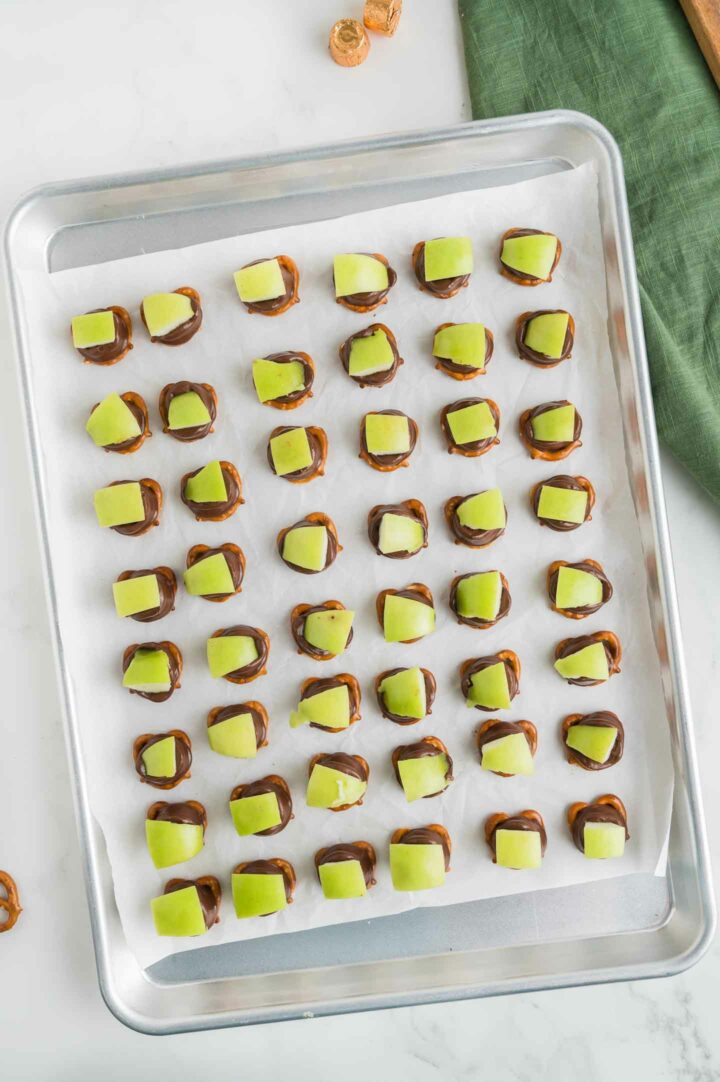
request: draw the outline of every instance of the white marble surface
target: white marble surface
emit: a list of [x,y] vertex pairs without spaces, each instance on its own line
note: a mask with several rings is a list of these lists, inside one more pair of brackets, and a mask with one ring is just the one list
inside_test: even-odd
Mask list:
[[[720,955],[717,947],[690,973],[670,980],[292,1023],[279,1027],[151,1039],[126,1031],[108,1014],[97,990],[60,724],[28,482],[5,305],[0,309],[0,342],[5,360],[0,371],[0,452],[3,514],[0,532],[0,676],[5,693],[0,750],[0,866],[11,870],[22,886],[26,911],[14,933],[0,937],[0,1077],[11,1082],[76,1082],[171,1076],[176,1081],[267,1076],[322,1082],[336,1078],[333,1055],[352,1049],[344,1080],[411,1077],[418,1082],[483,1078],[564,1082],[646,1078],[702,1081],[720,1078],[720,1036],[715,1017]],[[334,19],[361,10],[361,0],[240,0],[88,2],[6,0],[0,11],[0,103],[5,161],[0,172],[0,213],[4,216],[23,190],[48,180],[182,163],[355,136],[447,124],[470,118],[454,0],[407,0],[400,33],[394,41],[374,40],[370,59],[356,72],[338,69],[325,55],[325,36]],[[682,471],[666,457],[665,479],[711,847],[720,853],[720,792],[715,781],[720,732],[714,712],[720,702],[720,575],[720,514]],[[431,66],[443,76],[426,90],[424,74]],[[43,800],[28,800],[29,782]]]

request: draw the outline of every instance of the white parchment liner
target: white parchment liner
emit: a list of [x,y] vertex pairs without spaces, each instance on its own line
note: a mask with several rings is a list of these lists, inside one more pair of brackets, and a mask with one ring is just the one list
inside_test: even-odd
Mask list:
[[[172,951],[394,913],[419,905],[439,905],[642,872],[662,872],[671,807],[672,773],[658,661],[651,630],[639,536],[628,483],[618,398],[609,351],[605,285],[595,174],[588,165],[559,175],[47,275],[26,272],[22,278],[32,341],[31,380],[40,425],[61,629],[83,740],[92,809],[105,834],[124,931],[142,967]],[[503,718],[532,720],[540,731],[535,776],[505,780],[480,770],[471,736],[486,715],[466,708],[459,690],[458,663],[508,646],[521,655],[521,692]],[[168,564],[181,574],[190,545],[238,542],[248,558],[242,595],[220,606],[178,592],[176,612],[151,626],[115,618],[110,585],[121,570]],[[217,873],[225,890],[221,922],[203,941],[156,938],[148,905],[169,877]],[[411,895],[392,892],[386,846],[394,827],[444,822],[453,838],[452,870],[443,889]],[[144,811],[154,799],[198,799],[210,816],[205,850],[188,864],[155,872],[144,846]],[[287,725],[302,679],[347,670],[358,676],[364,697],[361,721],[339,737]],[[229,888],[231,868],[240,860],[271,856],[289,858],[299,874],[295,903],[277,917],[239,922],[234,916]],[[564,819],[567,804],[615,791],[628,805],[631,839],[620,861],[590,862],[572,846]],[[161,526],[141,539],[125,538],[95,525],[91,493],[111,480],[157,478],[166,493]],[[371,780],[364,806],[339,814],[304,807],[308,758],[324,750],[359,752],[371,762]],[[295,652],[287,621],[293,604],[337,598],[357,612],[352,648],[337,663],[319,664]],[[400,275],[389,302],[373,316],[360,316],[334,304],[330,270],[335,252],[383,251]],[[272,772],[285,776],[294,795],[295,819],[278,837],[241,839],[235,834],[226,804],[232,787]],[[566,713],[613,709],[626,724],[626,754],[607,772],[587,773],[565,762],[557,728]],[[205,661],[205,638],[217,628],[244,621],[264,628],[271,636],[269,674],[243,689],[210,678]],[[285,252],[301,268],[300,304],[277,319],[248,315],[237,300],[231,273],[248,261]],[[153,436],[135,455],[121,457],[95,449],[83,428],[90,407],[110,391],[139,391],[149,403]],[[548,851],[541,870],[519,873],[492,866],[481,833],[488,813],[540,809],[548,829]],[[559,397],[573,400],[583,415],[583,446],[563,464],[533,462],[519,440],[516,423],[521,410]],[[549,561],[600,559],[615,586],[615,597],[600,613],[580,623],[551,612],[544,588]],[[448,302],[418,291],[409,256],[418,239],[455,234],[471,235],[477,264],[469,287]],[[135,348],[121,364],[105,369],[81,364],[67,338],[71,315],[109,304],[125,305],[135,318]],[[309,351],[318,366],[314,398],[290,414],[259,405],[250,380],[251,358],[288,348]],[[121,689],[121,654],[128,643],[163,638],[179,644],[186,664],[181,688],[167,704],[151,704]],[[621,674],[600,688],[571,688],[552,669],[552,650],[560,638],[608,628],[620,635],[625,653]],[[231,459],[241,471],[247,503],[225,524],[196,523],[178,496],[180,475],[215,458]],[[456,780],[444,796],[407,805],[391,771],[391,749],[431,733],[443,739],[454,758]],[[220,396],[216,432],[199,444],[181,445],[161,433],[156,403],[163,384],[180,379],[211,382]],[[563,257],[551,284],[529,289],[513,285],[497,273],[499,235],[513,225],[555,230],[563,242]],[[372,470],[357,458],[359,420],[365,411],[399,407],[418,420],[421,438],[409,468],[385,475]],[[377,885],[363,900],[325,902],[311,860],[318,846],[363,838],[378,849]],[[571,534],[554,533],[534,522],[527,497],[532,484],[559,471],[587,475],[599,496],[592,521]],[[366,515],[372,505],[411,498],[422,499],[430,516],[430,548],[407,562],[377,557],[367,540]],[[336,348],[349,334],[378,318],[394,329],[405,363],[389,387],[361,390],[343,373]],[[437,419],[442,405],[471,395],[490,396],[502,409],[501,445],[479,460],[447,455]],[[445,499],[500,484],[509,510],[508,532],[491,548],[476,552],[452,544],[441,513]],[[299,487],[272,476],[266,463],[266,441],[273,426],[290,423],[323,425],[329,436],[327,476]],[[259,698],[270,711],[270,743],[253,762],[226,759],[209,751],[204,720],[210,707]],[[528,308],[569,308],[578,324],[573,359],[550,371],[538,370],[514,355],[515,316]],[[495,334],[495,352],[486,376],[461,384],[435,371],[430,353],[434,328],[443,321],[483,320]],[[415,581],[428,583],[435,595],[439,626],[433,636],[413,646],[385,644],[374,614],[376,592]],[[372,694],[373,677],[382,670],[416,663],[434,671],[439,689],[432,716],[413,728],[399,728],[381,717]],[[511,584],[512,612],[497,628],[484,632],[457,625],[446,606],[449,583],[457,572],[502,569]],[[192,735],[194,757],[192,778],[167,795],[139,783],[130,753],[136,735],[177,727]],[[317,576],[300,576],[283,565],[275,550],[276,531],[318,509],[332,515],[344,549],[331,569]],[[176,350],[150,343],[138,316],[142,295],[183,285],[200,290],[205,316],[200,334]]]

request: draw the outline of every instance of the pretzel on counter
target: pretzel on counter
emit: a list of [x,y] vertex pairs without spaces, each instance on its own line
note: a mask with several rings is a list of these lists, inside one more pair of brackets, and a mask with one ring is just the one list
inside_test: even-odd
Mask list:
[[4,922],[0,923],[0,933],[10,931],[16,923],[22,911],[17,886],[10,874],[4,871],[0,870],[0,887],[4,888],[7,897],[0,896],[0,913],[7,913],[7,918]]

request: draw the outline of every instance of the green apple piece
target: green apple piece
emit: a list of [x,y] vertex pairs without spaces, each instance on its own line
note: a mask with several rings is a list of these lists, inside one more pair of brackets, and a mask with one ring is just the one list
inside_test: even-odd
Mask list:
[[169,736],[156,742],[148,747],[141,755],[146,774],[153,777],[173,778],[177,770],[176,753],[176,742],[174,736]]
[[253,381],[259,401],[263,403],[295,393],[303,390],[305,386],[305,374],[303,365],[298,361],[294,361],[287,363],[281,363],[261,358],[253,361],[252,366]]
[[142,309],[149,334],[153,337],[162,337],[193,318],[193,308],[190,298],[184,294],[172,292],[152,294],[143,298]]
[[203,935],[208,931],[196,886],[191,885],[151,899],[151,909],[156,931],[159,936],[186,937]]
[[413,844],[391,843],[389,849],[391,877],[394,889],[398,891],[411,891],[429,889],[443,885],[445,881],[445,862],[443,846],[434,844]]
[[404,454],[410,452],[410,431],[408,419],[405,415],[371,414],[366,415],[365,424],[365,439],[368,452],[375,455],[387,455]]
[[234,594],[234,588],[233,579],[225,556],[223,552],[210,555],[200,560],[182,573],[186,590],[190,595],[197,596]]
[[134,654],[123,676],[123,687],[133,690],[151,694],[156,693],[163,693],[171,689],[171,684],[168,655],[162,650],[138,649]]
[[398,766],[402,787],[408,803],[437,793],[447,788],[449,783],[446,777],[448,766],[447,755],[441,754],[412,759],[400,760]]
[[204,504],[221,503],[227,500],[227,489],[221,463],[217,460],[209,463],[205,466],[194,476],[189,478],[185,486],[185,498],[193,502]]
[[379,685],[379,689],[385,706],[388,712],[399,717],[416,718],[420,720],[425,717],[427,712],[426,690],[425,677],[420,667],[414,667],[402,670],[391,676],[385,677]]
[[312,465],[313,457],[306,429],[302,428],[293,428],[270,439],[270,450],[276,474],[282,476],[304,469]]
[[347,610],[327,610],[322,612],[310,613],[305,620],[303,633],[305,638],[312,646],[329,654],[337,656],[343,653],[347,646],[347,642],[352,626],[355,611]]
[[383,515],[381,521],[378,540],[378,546],[382,554],[408,553],[413,554],[417,552],[423,547],[425,540],[425,532],[421,523],[413,518],[388,512]]
[[321,864],[318,869],[320,881],[324,897],[330,900],[337,900],[354,898],[364,896],[367,892],[364,874],[359,860],[345,860]]
[[215,752],[225,756],[237,758],[254,758],[258,752],[254,721],[251,713],[245,713],[229,717],[208,728],[208,738],[211,749]]
[[241,919],[263,916],[278,912],[286,908],[287,901],[283,874],[232,873],[232,892],[236,916]]
[[473,256],[471,240],[467,237],[446,237],[426,241],[424,252],[425,280],[429,282],[471,274],[473,270]]
[[343,805],[356,803],[364,794],[367,788],[367,782],[337,770],[315,763],[308,782],[306,794],[306,804],[310,807],[329,809]]
[[97,490],[94,494],[94,505],[98,523],[102,527],[110,527],[130,524],[143,521],[145,517],[141,486],[138,482],[126,482],[126,483],[109,486]]
[[167,821],[147,819],[145,823],[147,847],[155,868],[162,868],[186,862],[200,852],[204,843],[204,834],[202,826],[198,824],[175,823]]
[[479,402],[457,410],[450,411],[447,415],[447,420],[454,442],[459,445],[463,445],[497,436],[497,429],[493,415],[487,402]]
[[518,733],[505,736],[489,742],[482,747],[481,767],[485,770],[511,775],[532,775],[534,771],[534,760],[524,733]]
[[531,425],[534,438],[540,442],[557,443],[573,442],[575,429],[576,413],[574,405],[569,404],[541,413],[532,419]]
[[504,662],[498,662],[472,675],[470,688],[467,703],[469,707],[479,706],[492,710],[509,708],[511,703],[508,685],[506,668]]
[[73,343],[77,349],[85,349],[97,346],[109,344],[115,341],[116,335],[114,315],[113,311],[99,311],[73,317],[71,322]]
[[291,529],[285,536],[283,543],[283,558],[290,563],[310,571],[322,571],[326,564],[328,540],[326,526],[304,526]]
[[249,636],[227,636],[210,637],[207,641],[207,658],[211,676],[219,678],[254,662],[259,657],[255,640]]
[[495,834],[496,862],[499,866],[516,869],[530,869],[540,867],[542,862],[542,850],[540,833],[533,831],[515,830],[499,828]]
[[230,801],[230,811],[236,831],[240,836],[248,836],[278,826],[282,821],[276,793],[270,792],[246,797]]
[[587,859],[603,859],[621,857],[624,853],[626,837],[625,828],[619,824],[603,823],[586,823],[584,829],[584,854]]
[[596,642],[563,658],[556,659],[554,667],[559,674],[566,679],[573,679],[584,678],[602,681],[609,679],[609,671],[606,651],[602,642]]
[[151,574],[127,579],[118,582],[114,582],[112,586],[116,612],[119,617],[125,617],[158,608],[160,604],[159,584],[156,575]]
[[571,609],[600,604],[602,600],[602,583],[595,575],[573,568],[564,566],[559,569],[556,590],[556,606],[565,609]]
[[525,330],[524,343],[528,349],[548,357],[557,359],[562,356],[569,320],[569,315],[565,312],[554,312],[540,315],[530,320]]
[[461,524],[467,528],[475,530],[491,530],[505,528],[507,519],[502,492],[498,487],[472,495],[462,502],[457,509],[457,515]]
[[395,361],[395,357],[390,343],[385,332],[379,329],[375,331],[369,337],[355,338],[350,345],[349,374],[353,376],[367,376],[391,369]]
[[381,261],[369,255],[363,254],[341,254],[334,257],[334,272],[335,294],[337,298],[357,294],[383,291],[388,289],[389,283],[388,269]]
[[496,571],[489,571],[475,574],[462,579],[458,584],[456,595],[456,601],[458,614],[466,618],[471,618],[487,620],[495,620],[499,610],[502,592],[502,585],[500,573]]
[[344,729],[348,727],[350,722],[350,703],[348,687],[344,683],[342,686],[330,688],[301,700],[296,711],[291,715],[290,724],[292,728],[312,723],[333,729]]
[[86,424],[86,430],[91,437],[96,446],[105,447],[121,443],[136,438],[142,433],[136,418],[132,411],[118,393],[111,393],[94,408]]
[[586,491],[557,488],[544,484],[541,488],[537,514],[539,518],[543,518],[580,524],[584,523],[587,507],[588,495]]
[[277,259],[269,259],[235,271],[234,278],[238,294],[241,300],[246,303],[255,303],[270,300],[284,296],[286,292],[286,288],[280,264]]
[[193,391],[189,391],[175,396],[171,399],[168,411],[168,429],[173,430],[178,430],[206,425],[212,421],[207,407],[198,393]]
[[532,235],[506,238],[502,245],[501,262],[522,274],[530,275],[540,279],[547,279],[551,271],[557,250],[557,238],[551,234],[535,234]]
[[391,594],[386,597],[383,622],[385,642],[404,642],[423,637],[434,631],[435,627],[435,611],[433,607],[415,600]]
[[598,726],[577,724],[570,727],[566,737],[566,745],[576,751],[595,762],[602,764],[606,763],[617,740],[618,730],[610,726]]
[[433,354],[436,358],[446,359],[460,365],[484,371],[485,366],[486,344],[486,331],[484,325],[480,323],[463,323],[450,325],[437,332],[434,339]]

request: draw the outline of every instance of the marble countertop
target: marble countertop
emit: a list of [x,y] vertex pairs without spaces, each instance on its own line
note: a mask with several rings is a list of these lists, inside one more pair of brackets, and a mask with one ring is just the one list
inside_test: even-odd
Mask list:
[[[720,952],[716,945],[690,973],[668,980],[427,1007],[153,1040],[125,1030],[109,1015],[98,993],[64,751],[26,458],[6,305],[0,309],[0,340],[5,358],[0,374],[3,527],[0,533],[0,670],[5,701],[0,769],[0,865],[17,876],[26,909],[15,932],[0,938],[0,1075],[10,1082],[82,1082],[170,1076],[174,1081],[265,1076],[322,1082],[336,1078],[333,1058],[343,1052],[345,1081],[412,1077],[418,1082],[470,1079],[564,1081],[643,1078],[705,1081],[720,1078],[720,1039],[714,1007],[720,971]],[[200,8],[191,1],[53,4],[39,0],[5,0],[0,41],[0,92],[5,160],[0,176],[0,214],[4,217],[24,190],[50,180],[186,163],[367,135],[437,126],[470,119],[455,0],[409,0],[396,40],[373,39],[370,58],[353,72],[334,66],[324,50],[329,27],[337,18],[361,12],[362,0],[210,0]],[[664,473],[711,851],[720,854],[720,789],[715,782],[720,732],[714,713],[720,702],[720,574],[720,513],[667,455]]]

